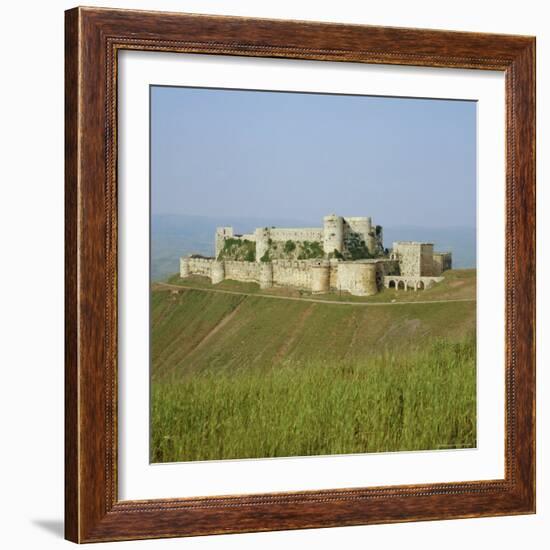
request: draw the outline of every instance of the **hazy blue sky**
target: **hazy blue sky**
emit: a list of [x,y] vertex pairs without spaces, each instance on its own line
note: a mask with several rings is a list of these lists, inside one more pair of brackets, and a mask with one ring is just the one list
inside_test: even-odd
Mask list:
[[152,213],[261,218],[266,217],[320,222],[323,215],[334,213],[351,216],[370,215],[376,223],[387,226],[412,225],[437,227],[476,226],[476,106],[474,102],[458,101],[231,90],[216,90],[153,86],[151,90],[151,131]]

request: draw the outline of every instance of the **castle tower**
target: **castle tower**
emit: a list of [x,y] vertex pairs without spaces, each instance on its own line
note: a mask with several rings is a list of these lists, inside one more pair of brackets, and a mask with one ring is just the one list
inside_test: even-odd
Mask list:
[[223,261],[213,261],[211,267],[211,280],[212,284],[217,284],[223,281],[225,277],[225,267]]
[[[377,226],[372,229],[372,230],[374,242],[374,248],[373,252],[377,250],[378,248],[382,250],[384,249],[383,242],[383,230],[382,226]],[[367,241],[367,245],[369,248],[369,252],[371,249],[369,245]]]
[[180,260],[180,276],[181,278],[185,278],[189,276],[190,274],[190,262],[189,257],[181,257]]
[[338,265],[338,289],[349,291],[352,295],[363,296],[369,296],[378,293],[377,270],[377,266],[375,262],[367,261],[359,261],[357,262],[340,262]]
[[219,227],[216,229],[215,244],[215,258],[219,258],[218,257],[224,246],[225,239],[234,237],[234,232],[233,227]]
[[372,264],[362,264],[360,268],[360,279],[359,292],[363,292],[366,296],[374,295],[378,292],[377,275],[377,268],[376,264],[370,263]]
[[267,262],[261,262],[260,266],[259,283],[261,289],[265,289],[273,287],[273,265],[271,261]]
[[410,276],[414,277],[429,276],[433,276],[434,269],[433,264],[433,244],[424,242],[403,241],[393,242],[393,252],[399,261],[400,271],[402,276]]
[[346,217],[346,221],[350,229],[355,233],[359,234],[361,238],[365,243],[370,253],[374,254],[377,249],[375,232],[372,226],[372,221],[371,217]]
[[313,293],[325,293],[329,291],[330,287],[330,263],[327,261],[320,261],[311,265],[311,289]]
[[260,262],[265,253],[269,251],[269,243],[270,233],[268,228],[257,228],[254,233],[255,237],[256,245],[256,261]]
[[331,215],[325,216],[323,220],[324,224],[323,231],[323,249],[326,255],[332,253],[336,250],[341,253],[343,249],[344,227],[343,217],[332,214]]

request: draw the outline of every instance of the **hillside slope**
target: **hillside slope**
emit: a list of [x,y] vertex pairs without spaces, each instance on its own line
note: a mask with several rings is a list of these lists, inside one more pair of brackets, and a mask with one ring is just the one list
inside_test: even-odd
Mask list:
[[206,369],[230,369],[248,367],[266,368],[275,365],[308,361],[331,362],[358,358],[388,352],[395,354],[403,350],[419,347],[435,338],[459,340],[475,331],[476,302],[391,304],[373,307],[267,298],[260,295],[227,294],[197,289],[183,289],[176,291],[158,289],[152,292],[152,364],[154,377],[177,374],[181,376]]
[[[292,296],[265,295],[254,285],[235,284],[229,280],[213,289],[207,280],[184,281],[197,287],[155,285],[152,297],[151,461],[155,462],[354,453],[474,447],[476,442],[475,301],[406,303],[392,302],[339,303]],[[452,296],[464,292],[464,285],[451,281],[437,293]]]

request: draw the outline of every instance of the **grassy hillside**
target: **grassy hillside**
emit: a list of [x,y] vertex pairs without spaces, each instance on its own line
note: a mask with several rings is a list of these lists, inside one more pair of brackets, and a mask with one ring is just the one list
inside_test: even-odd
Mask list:
[[475,302],[389,305],[380,307],[359,307],[346,305],[279,299],[266,299],[259,295],[224,294],[192,289],[183,289],[176,294],[168,290],[154,291],[152,297],[152,347],[153,377],[157,378],[173,372],[182,377],[194,371],[208,369],[233,369],[237,367],[256,367],[260,368],[303,360],[322,360],[329,363],[337,360],[359,358],[388,351],[393,353],[423,344],[438,337],[459,340],[475,330]]
[[[207,282],[195,280],[192,288],[182,286],[176,290],[156,288],[152,293],[152,459],[156,462],[424,449],[475,446],[475,302],[352,305],[266,297],[253,285],[239,285],[226,280],[218,287],[243,294],[212,292]],[[452,287],[453,278],[449,278],[447,288],[439,291],[449,297],[475,287],[475,274],[454,279],[463,283]],[[410,297],[424,293],[399,293]]]
[[472,339],[459,343],[437,342],[420,352],[405,356],[374,356],[356,361],[343,360],[329,364],[322,361],[295,363],[279,368],[270,368],[263,371],[242,368],[221,373],[206,371],[183,381],[175,377],[152,385],[152,460],[156,462],[357,453],[389,451],[462,448],[475,446],[475,344]]

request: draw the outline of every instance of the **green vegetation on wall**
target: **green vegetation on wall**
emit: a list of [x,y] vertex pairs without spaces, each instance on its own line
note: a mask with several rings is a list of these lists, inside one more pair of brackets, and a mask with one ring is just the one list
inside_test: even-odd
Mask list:
[[333,252],[329,253],[328,255],[328,259],[332,259],[333,258],[341,260],[344,260],[344,255],[336,249],[334,249]]
[[374,257],[370,252],[364,240],[361,239],[360,235],[353,233],[348,235],[345,243],[348,255],[351,260],[368,259]]
[[293,252],[296,248],[296,244],[295,242],[291,240],[287,240],[285,243],[284,248],[284,252],[288,254]]
[[309,241],[298,241],[297,245],[299,252],[297,258],[298,260],[308,259],[323,258],[324,254],[323,248],[321,242],[317,241]]
[[226,238],[224,241],[224,245],[218,256],[218,260],[226,259],[231,260],[239,260],[243,261],[254,262],[256,258],[255,249],[255,242],[246,239]]
[[268,246],[266,253],[262,256],[261,261],[269,261],[275,259],[294,259],[301,260],[321,258],[325,255],[320,241],[310,241],[288,240],[284,242],[273,241],[270,237],[267,242]]

